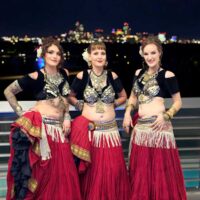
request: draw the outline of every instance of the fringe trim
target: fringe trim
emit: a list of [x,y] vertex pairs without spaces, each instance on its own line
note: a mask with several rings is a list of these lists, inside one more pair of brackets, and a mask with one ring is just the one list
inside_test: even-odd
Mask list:
[[47,133],[47,135],[51,136],[52,140],[56,142],[59,142],[64,143],[66,139],[65,138],[65,134],[64,136],[63,131],[61,127],[49,124],[45,124],[45,128]]
[[[165,148],[169,149],[171,148],[175,149],[176,148],[176,144],[173,131],[172,126],[170,122],[166,122],[166,123],[163,128],[164,129],[159,132],[152,131],[151,124],[137,124],[134,129],[133,132],[131,139],[131,144],[132,142],[140,146],[152,147],[157,148]],[[130,150],[131,148],[132,144],[131,146],[130,144]]]
[[114,127],[114,128],[106,130],[97,130],[93,131],[92,142],[93,146],[98,147],[107,147],[111,148],[109,147],[121,146],[121,140],[118,129],[116,128],[118,127]]
[[46,160],[51,158],[51,150],[48,143],[47,135],[51,136],[52,140],[52,141],[64,143],[66,140],[61,127],[49,124],[42,123],[42,139],[40,141],[40,149],[42,160]]
[[40,147],[40,151],[42,159],[42,160],[46,160],[51,158],[51,152],[48,142],[46,132],[45,125],[46,124],[42,123],[42,139],[40,141],[40,145],[39,143]]

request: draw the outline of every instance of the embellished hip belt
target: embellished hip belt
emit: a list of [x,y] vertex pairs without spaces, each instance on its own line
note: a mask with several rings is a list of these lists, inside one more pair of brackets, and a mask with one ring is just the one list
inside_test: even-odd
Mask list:
[[89,122],[88,127],[89,130],[105,130],[110,129],[116,127],[117,127],[117,122],[114,120],[106,122]]
[[144,118],[138,118],[138,122],[136,123],[141,124],[148,124],[152,123],[156,120],[157,116],[150,116],[152,117]]
[[44,124],[48,124],[57,126],[61,126],[61,120],[60,120],[57,118],[43,117],[42,118]]

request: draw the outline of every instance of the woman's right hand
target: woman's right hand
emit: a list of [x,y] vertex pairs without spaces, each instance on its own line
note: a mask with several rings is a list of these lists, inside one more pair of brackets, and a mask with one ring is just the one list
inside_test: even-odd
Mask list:
[[63,123],[63,127],[62,125],[63,129],[63,134],[66,136],[68,136],[69,132],[70,134],[71,128],[71,121],[69,120],[64,120]]
[[131,115],[129,114],[130,115],[125,115],[124,118],[123,123],[123,127],[126,133],[129,133],[130,129],[131,126],[133,129],[133,125]]

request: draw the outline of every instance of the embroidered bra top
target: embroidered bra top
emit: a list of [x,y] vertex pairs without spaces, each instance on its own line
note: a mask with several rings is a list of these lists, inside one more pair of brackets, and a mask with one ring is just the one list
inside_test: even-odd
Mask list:
[[179,89],[176,77],[174,76],[169,78],[165,78],[165,76],[166,70],[162,69],[160,70],[152,76],[146,81],[144,81],[145,71],[146,70],[142,69],[137,76],[134,77],[133,85],[132,90],[134,94],[138,97],[138,100],[139,104],[148,103],[152,101],[154,97],[160,97],[165,98],[170,96],[180,91],[179,90]]
[[59,96],[67,96],[70,92],[68,81],[68,77],[64,69],[61,68],[56,76],[56,78],[52,79],[53,78],[48,78],[48,76],[47,74],[43,74],[40,70],[36,71],[38,72],[38,76],[37,79],[33,79],[28,75],[27,75],[22,78],[18,80],[18,82],[21,88],[25,91],[31,91],[33,95],[33,96],[36,100],[40,100],[51,99],[55,98]]
[[106,104],[110,104],[114,102],[115,96],[118,93],[122,91],[123,87],[119,78],[113,79],[111,71],[106,71],[107,75],[106,86],[102,88],[102,89],[100,92],[95,89],[92,84],[92,82],[90,78],[90,75],[87,70],[84,70],[83,73],[83,78],[81,79],[79,79],[76,77],[73,82],[71,88],[77,95],[78,96],[79,95],[78,99],[84,99],[84,103],[85,102],[89,104],[93,104],[100,100]]

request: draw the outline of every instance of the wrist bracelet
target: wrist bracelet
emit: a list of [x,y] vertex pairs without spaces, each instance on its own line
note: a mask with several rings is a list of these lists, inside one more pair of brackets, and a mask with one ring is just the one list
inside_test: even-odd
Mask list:
[[84,101],[82,100],[78,100],[76,104],[75,105],[76,110],[81,111],[82,111],[84,103]]
[[126,104],[125,109],[125,110],[129,107],[131,107],[131,110],[134,110],[135,107],[134,104]]
[[177,112],[176,108],[173,106],[168,110],[167,110],[166,114],[167,113],[172,119],[173,117]]
[[21,106],[19,105],[17,105],[17,107],[15,109],[16,114],[19,116],[21,116],[23,112],[23,110]]
[[19,112],[22,111],[22,107],[19,105],[17,105],[15,109],[18,113]]
[[64,120],[68,120],[71,121],[71,117],[69,113],[67,111],[64,115]]
[[166,112],[163,113],[164,120],[169,121],[171,118],[171,116]]

